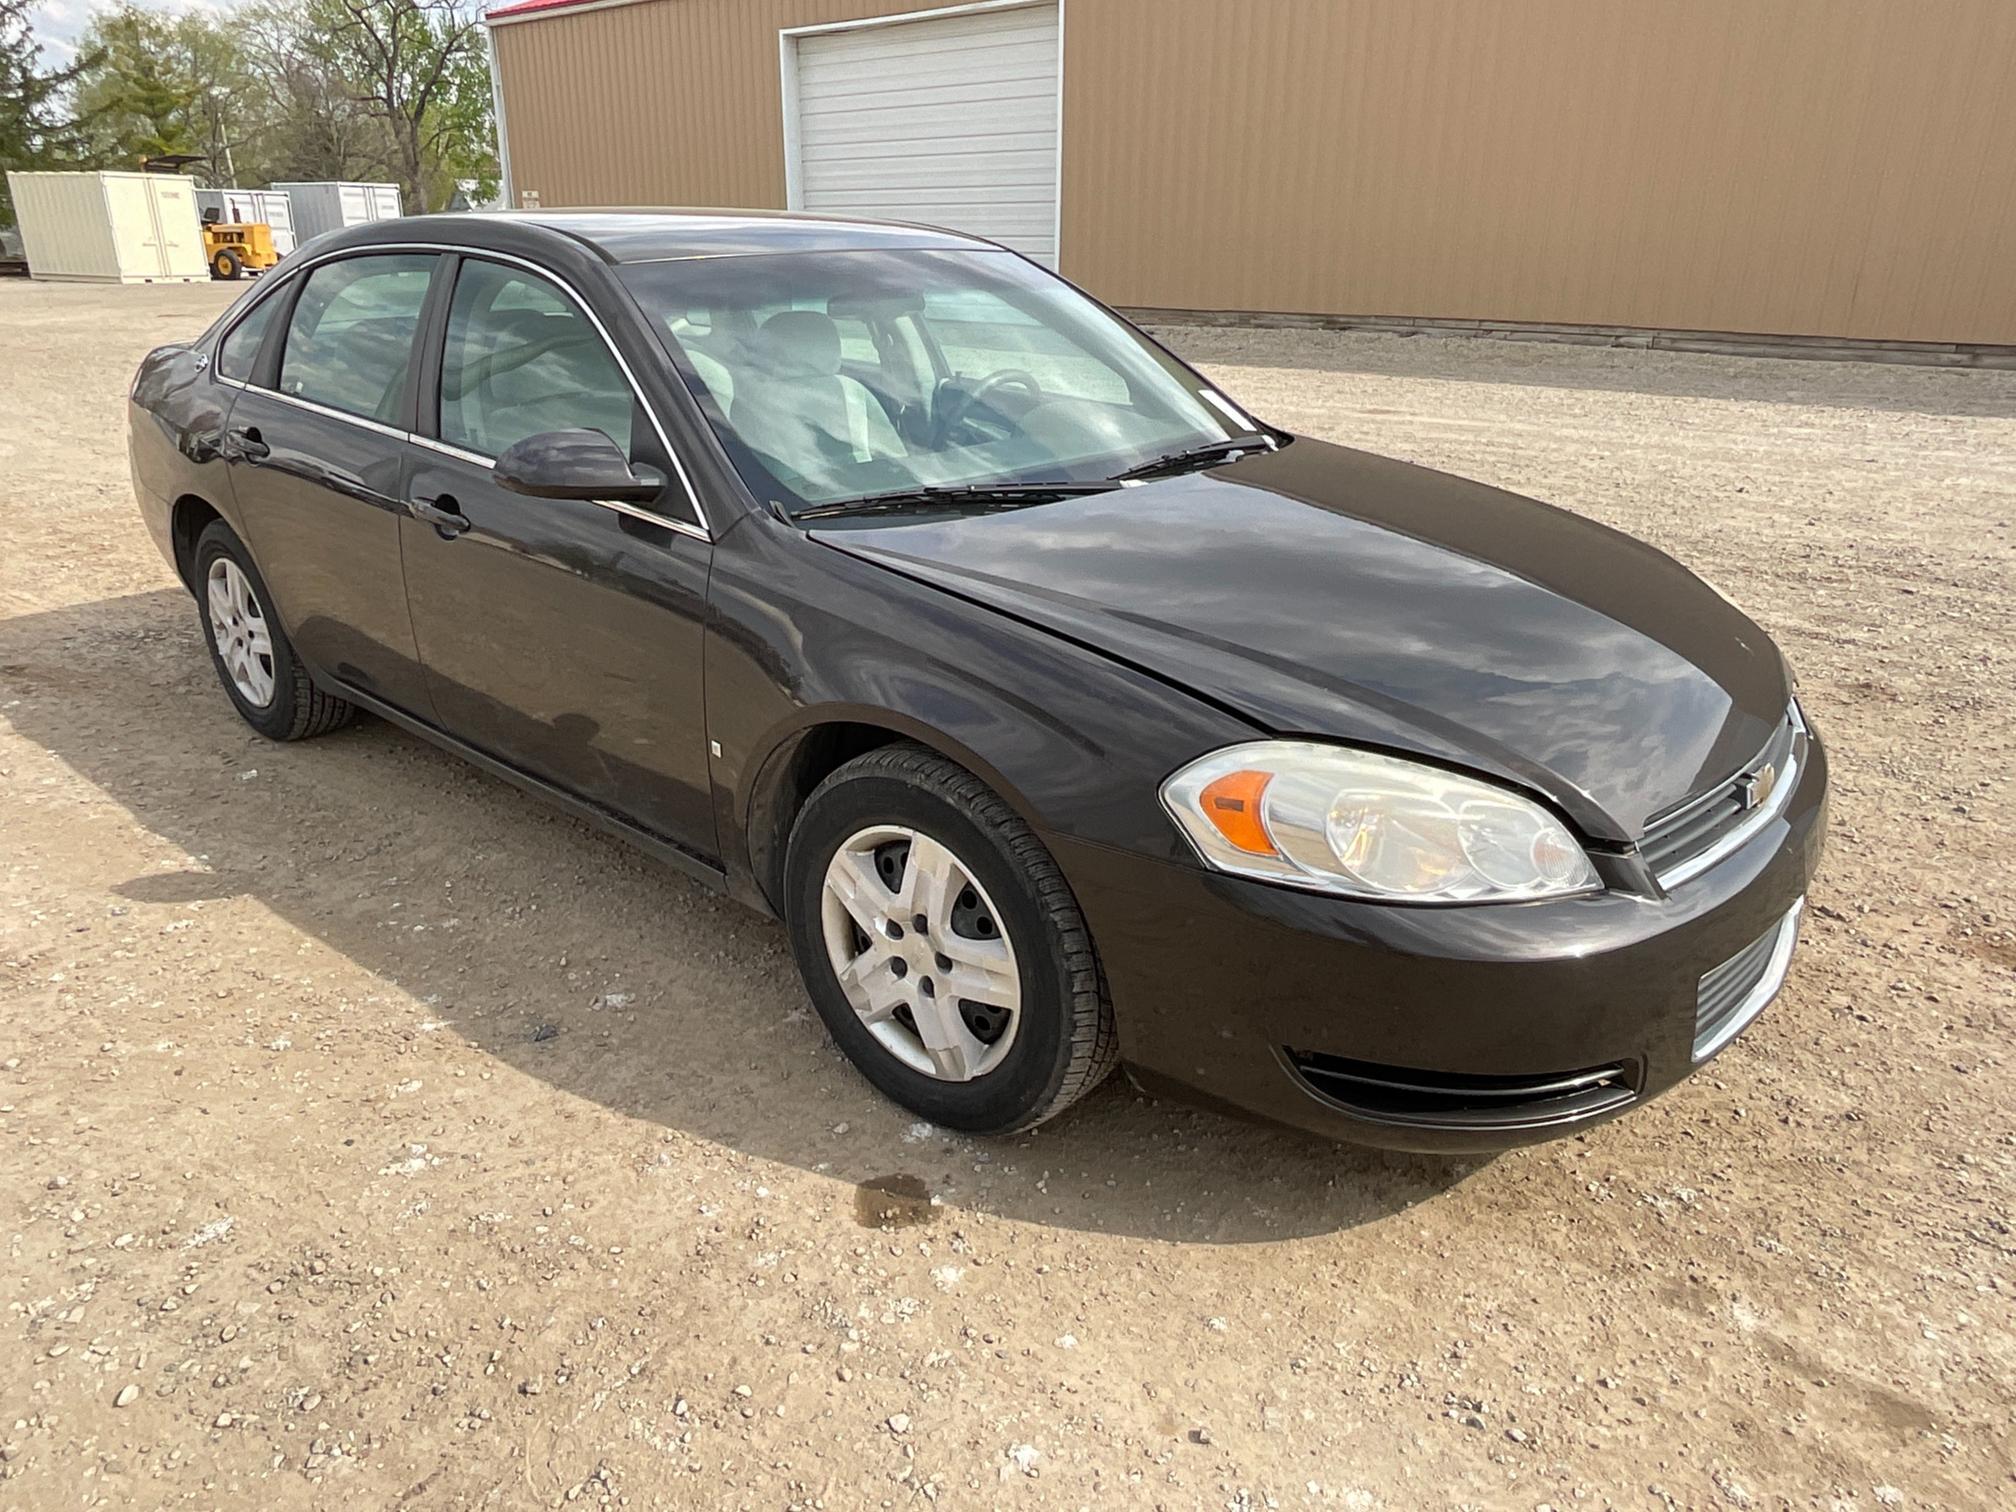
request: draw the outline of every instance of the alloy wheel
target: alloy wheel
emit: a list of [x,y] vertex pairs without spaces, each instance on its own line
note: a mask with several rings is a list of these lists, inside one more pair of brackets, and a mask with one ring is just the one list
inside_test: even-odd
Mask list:
[[1016,953],[997,908],[970,868],[948,846],[919,830],[879,824],[856,832],[837,849],[827,865],[822,896],[822,931],[829,961],[847,1001],[881,1046],[913,1071],[944,1081],[966,1082],[989,1073],[1008,1055],[1020,1023],[1021,989]]
[[212,562],[207,575],[206,605],[214,646],[238,694],[253,707],[264,708],[272,702],[275,691],[273,648],[267,620],[247,574],[230,558],[222,555]]

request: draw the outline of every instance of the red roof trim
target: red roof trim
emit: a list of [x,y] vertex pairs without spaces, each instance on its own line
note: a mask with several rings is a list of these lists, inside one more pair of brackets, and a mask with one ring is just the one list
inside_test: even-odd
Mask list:
[[515,0],[515,2],[491,8],[485,14],[485,21],[516,17],[542,11],[562,9],[598,2],[595,0]]
[[[493,6],[484,13],[484,20],[517,20],[522,16],[531,16],[542,10],[574,10],[579,6],[594,6],[598,4],[611,4],[611,0],[514,0],[507,6]],[[623,4],[623,0],[615,0],[615,4]]]

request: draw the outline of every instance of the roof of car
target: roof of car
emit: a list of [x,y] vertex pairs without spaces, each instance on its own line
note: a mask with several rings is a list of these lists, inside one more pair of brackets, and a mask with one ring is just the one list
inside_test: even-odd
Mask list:
[[698,209],[583,209],[579,210],[476,212],[373,223],[384,232],[412,231],[425,221],[446,230],[449,222],[466,232],[477,222],[501,222],[556,231],[590,247],[607,260],[622,263],[687,258],[815,251],[922,249],[928,250],[983,249],[993,244],[953,232],[908,224],[774,211]]

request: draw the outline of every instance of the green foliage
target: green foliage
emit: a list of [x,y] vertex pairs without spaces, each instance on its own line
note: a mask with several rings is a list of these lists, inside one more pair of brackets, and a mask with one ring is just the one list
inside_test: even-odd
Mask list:
[[437,188],[428,203],[443,207],[457,191],[465,193],[473,204],[488,204],[497,196],[501,184],[493,109],[492,82],[486,53],[479,38],[476,46],[458,51],[434,103],[437,147]]
[[[409,210],[443,207],[467,184],[479,200],[495,193],[498,177],[487,63],[476,0],[260,0],[219,16],[196,10],[179,16],[125,0],[118,8],[97,14],[86,35],[85,59],[67,78],[83,121],[76,158],[91,166],[136,167],[142,157],[167,153],[201,154],[197,175],[207,183],[257,185],[277,180],[390,179],[400,184]],[[24,11],[28,0],[0,0],[0,18]]]
[[202,92],[191,60],[183,54],[176,24],[162,14],[129,5],[94,16],[83,42],[97,62],[81,72],[76,92],[78,103],[88,120],[87,130],[93,156],[107,165],[134,168],[148,155],[199,151],[198,102]]
[[[487,75],[477,11],[465,0],[308,0],[306,11],[309,26],[324,43],[329,61],[351,82],[357,99],[384,129],[391,144],[392,163],[411,209],[424,212],[445,203],[442,185],[489,159],[494,133],[489,120]],[[480,102],[471,94],[478,70],[484,81]]]
[[0,0],[0,227],[14,224],[11,200],[3,179],[7,169],[33,170],[72,166],[88,156],[76,116],[67,106],[66,96],[78,74],[96,60],[87,51],[68,67],[44,72],[40,48],[29,19],[29,0]]

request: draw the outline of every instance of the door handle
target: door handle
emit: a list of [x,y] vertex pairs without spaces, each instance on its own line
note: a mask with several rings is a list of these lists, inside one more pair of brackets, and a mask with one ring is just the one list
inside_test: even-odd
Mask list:
[[457,502],[452,496],[444,494],[433,498],[410,498],[406,503],[407,510],[414,518],[432,525],[443,539],[452,539],[470,528],[470,520],[455,507]]
[[263,461],[271,455],[271,447],[264,442],[259,429],[255,426],[227,430],[225,437],[229,451],[240,459],[250,462]]

